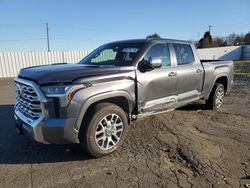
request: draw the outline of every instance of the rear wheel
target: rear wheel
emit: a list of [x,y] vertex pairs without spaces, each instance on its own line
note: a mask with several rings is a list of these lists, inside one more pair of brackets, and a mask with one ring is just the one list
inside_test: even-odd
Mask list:
[[126,134],[126,130],[128,122],[127,117],[125,113],[119,106],[109,103],[100,103],[93,107],[93,109],[89,112],[87,116],[86,121],[83,122],[79,136],[80,143],[84,150],[91,155],[96,157],[100,157],[111,153],[115,151],[121,145],[125,138]]
[[219,83],[215,83],[214,87],[213,88],[211,93],[210,94],[209,98],[206,102],[207,107],[210,109],[216,109],[220,108],[223,103],[224,98],[225,94],[225,90],[223,85]]

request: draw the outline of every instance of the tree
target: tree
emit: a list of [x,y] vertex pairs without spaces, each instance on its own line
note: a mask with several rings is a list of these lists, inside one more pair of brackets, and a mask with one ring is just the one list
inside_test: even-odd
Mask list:
[[228,46],[227,42],[226,41],[225,39],[224,42],[223,42],[221,47]]
[[234,41],[234,45],[243,45],[244,43],[244,35],[237,35],[237,36]]
[[245,35],[244,40],[245,45],[246,44],[250,44],[250,32],[249,32]]
[[250,44],[250,32],[244,35],[245,34],[240,34],[240,35],[233,33],[225,37],[216,37],[213,39],[209,32],[205,32],[204,37],[197,42],[195,42],[197,48],[204,48],[215,47],[232,46],[242,45],[246,44]]
[[211,35],[209,31],[207,31],[206,33],[205,31],[203,38],[199,40],[198,44],[198,48],[208,48],[212,47],[213,43],[213,40]]
[[213,47],[219,47],[223,46],[223,44],[224,40],[220,37],[215,37],[213,40]]
[[149,35],[145,38],[148,39],[160,39],[161,38],[159,34],[155,33],[150,35]]
[[237,35],[234,33],[230,34],[230,35],[226,37],[227,44],[230,46],[233,46],[236,38],[237,38]]

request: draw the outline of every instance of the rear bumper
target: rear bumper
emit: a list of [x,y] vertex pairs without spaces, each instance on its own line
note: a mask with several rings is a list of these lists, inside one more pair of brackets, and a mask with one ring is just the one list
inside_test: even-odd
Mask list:
[[75,122],[75,118],[61,119],[53,119],[43,120],[39,123],[36,125],[30,125],[26,123],[25,122],[16,112],[14,116],[15,117],[16,123],[16,128],[18,132],[23,133],[27,136],[33,141],[45,144],[60,144],[75,143],[79,143],[78,136],[78,132],[73,126]]

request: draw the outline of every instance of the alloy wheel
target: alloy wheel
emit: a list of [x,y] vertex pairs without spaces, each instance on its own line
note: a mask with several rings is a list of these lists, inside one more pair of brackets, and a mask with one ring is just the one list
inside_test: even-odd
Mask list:
[[95,133],[95,141],[98,147],[102,150],[107,150],[112,148],[116,146],[119,142],[122,136],[123,132],[123,123],[120,117],[116,114],[111,114],[107,115],[103,118],[101,120],[97,126]]

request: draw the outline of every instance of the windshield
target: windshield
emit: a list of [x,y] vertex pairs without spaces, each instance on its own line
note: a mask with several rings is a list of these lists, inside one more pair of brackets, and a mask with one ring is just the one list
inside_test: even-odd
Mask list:
[[104,45],[100,47],[95,50],[90,54],[79,62],[80,64],[97,65],[104,65],[123,66],[130,66],[132,65],[135,58],[143,46],[145,44],[143,43],[133,42],[135,43],[130,42],[126,43],[122,42],[123,43],[112,43]]

